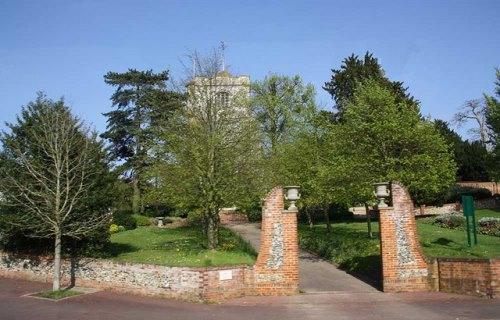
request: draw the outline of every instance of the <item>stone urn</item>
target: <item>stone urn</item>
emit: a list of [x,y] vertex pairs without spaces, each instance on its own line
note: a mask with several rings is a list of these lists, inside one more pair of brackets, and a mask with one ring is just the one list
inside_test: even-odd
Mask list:
[[300,195],[299,192],[300,186],[286,186],[283,188],[287,190],[287,192],[285,195],[285,199],[289,201],[290,201],[290,205],[288,209],[289,210],[294,210],[298,208],[295,205],[296,201],[300,199]]
[[380,208],[384,208],[388,207],[388,206],[384,200],[390,196],[390,192],[389,187],[390,183],[388,182],[379,182],[381,183],[377,183],[373,184],[374,190],[374,194],[379,200],[378,207]]

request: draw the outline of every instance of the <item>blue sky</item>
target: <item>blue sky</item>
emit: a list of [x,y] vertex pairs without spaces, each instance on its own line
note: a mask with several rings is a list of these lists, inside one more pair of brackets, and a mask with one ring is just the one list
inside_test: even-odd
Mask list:
[[104,1],[93,0],[69,1],[18,1],[0,0],[0,123],[13,122],[23,105],[34,99],[36,91],[43,90],[53,100],[63,96],[75,113],[100,131],[105,130],[106,120],[101,114],[111,110],[110,96],[114,90],[103,82],[103,75],[109,71],[124,72],[129,68],[161,70],[169,69],[174,77],[182,76],[181,61],[190,50],[208,51],[223,40],[227,43],[226,61],[233,73],[250,75],[252,80],[260,80],[270,72],[288,75],[299,74],[305,81],[316,85],[318,103],[330,111],[333,101],[321,87],[331,77],[331,68],[339,68],[343,59],[353,53],[361,55],[370,50],[377,57],[391,80],[403,81],[415,97],[421,101],[422,114],[448,121],[466,100],[480,98],[483,92],[492,94],[494,87],[494,67],[500,67],[500,18],[500,0],[382,1],[188,1]]

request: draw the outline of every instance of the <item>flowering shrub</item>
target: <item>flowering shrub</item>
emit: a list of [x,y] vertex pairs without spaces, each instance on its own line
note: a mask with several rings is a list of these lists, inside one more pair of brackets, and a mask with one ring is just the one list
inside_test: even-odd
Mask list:
[[221,249],[224,251],[230,251],[234,249],[235,247],[236,249],[236,243],[229,241],[230,242],[226,242],[222,244]]
[[489,217],[485,217],[478,220],[479,232],[483,234],[490,235],[499,236],[500,238],[500,218]]
[[452,229],[456,229],[464,227],[465,223],[465,217],[460,215],[448,214],[443,214],[441,215],[440,215],[435,218],[433,223],[440,226],[441,227]]
[[111,233],[115,233],[119,232],[119,228],[118,225],[114,224],[111,224],[109,228],[109,232]]

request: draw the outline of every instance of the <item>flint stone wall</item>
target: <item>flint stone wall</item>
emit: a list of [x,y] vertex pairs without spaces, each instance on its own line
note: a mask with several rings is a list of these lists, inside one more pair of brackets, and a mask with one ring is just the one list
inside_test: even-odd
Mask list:
[[[72,277],[78,286],[86,286],[103,289],[147,295],[154,295],[196,301],[219,301],[226,298],[241,296],[248,291],[249,284],[246,280],[252,278],[252,267],[246,265],[226,267],[195,268],[189,267],[172,267],[115,261],[100,259],[83,259],[73,263],[69,260],[63,260],[62,265],[63,285],[70,285]],[[40,257],[16,255],[0,251],[0,276],[36,281],[51,282],[53,275],[53,259],[49,257]]]
[[[101,259],[82,259],[76,262],[62,260],[62,272],[63,284],[68,285],[75,279],[75,285],[148,295],[152,295],[194,301],[204,301],[217,302],[244,295],[281,295],[298,293],[299,280],[298,267],[297,210],[284,211],[283,188],[277,187],[268,194],[263,207],[263,219],[259,255],[254,266],[241,265],[237,266],[197,268],[189,267],[173,267],[125,262]],[[0,251],[0,277],[4,277],[38,281],[51,282],[53,277],[53,257],[18,255]]]

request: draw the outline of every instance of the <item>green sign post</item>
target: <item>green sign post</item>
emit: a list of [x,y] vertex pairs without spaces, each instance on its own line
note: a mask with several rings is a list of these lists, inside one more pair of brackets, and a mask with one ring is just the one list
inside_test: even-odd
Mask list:
[[471,221],[469,220],[472,220],[472,229],[474,240],[474,244],[477,245],[477,229],[476,224],[474,204],[474,200],[472,196],[462,196],[462,206],[465,218],[466,218],[466,222],[467,234],[468,245],[470,246],[472,245],[471,240],[471,227],[470,229]]

